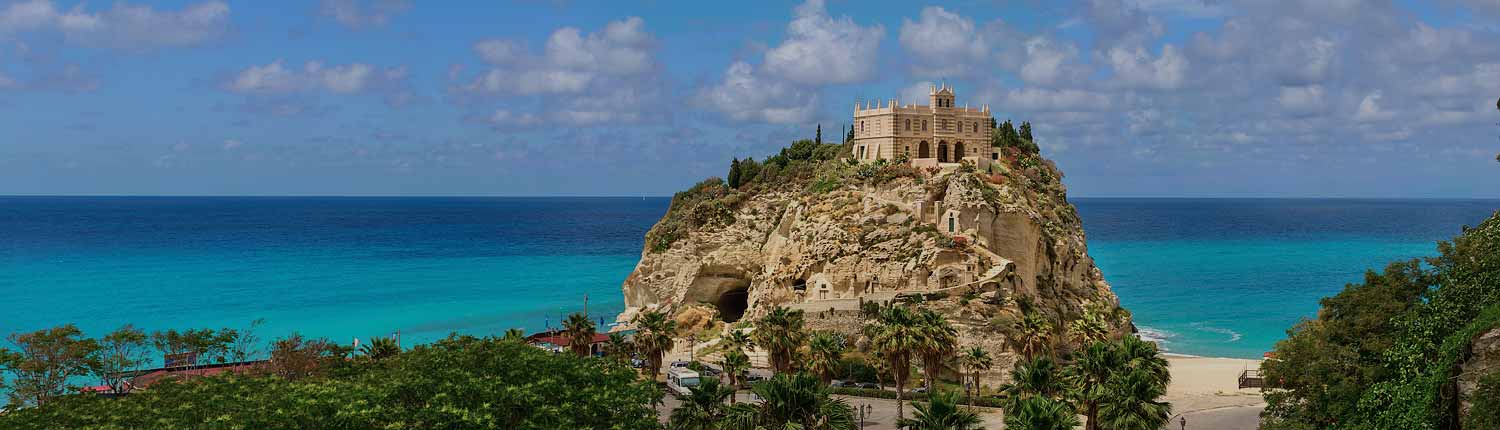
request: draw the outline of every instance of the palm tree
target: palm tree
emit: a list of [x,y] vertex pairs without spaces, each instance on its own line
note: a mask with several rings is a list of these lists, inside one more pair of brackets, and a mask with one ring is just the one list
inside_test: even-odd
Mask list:
[[1017,321],[1013,327],[1013,332],[1016,338],[1012,341],[1017,343],[1026,359],[1030,360],[1034,358],[1036,353],[1047,343],[1049,334],[1052,330],[1051,324],[1043,315],[1031,313],[1025,315],[1022,319]]
[[943,316],[935,311],[928,309],[922,309],[918,315],[922,334],[918,351],[921,358],[926,386],[929,391],[933,391],[939,374],[945,363],[951,357],[957,343],[957,332]]
[[1052,359],[1044,356],[1017,364],[1011,371],[1012,381],[1002,386],[1001,391],[1006,395],[1007,401],[1005,407],[1008,411],[1015,408],[1021,400],[1034,397],[1040,397],[1052,400],[1058,400],[1063,393],[1063,382],[1060,370]]
[[634,323],[639,330],[636,336],[636,346],[646,356],[647,366],[653,380],[659,375],[664,354],[671,349],[677,327],[676,321],[668,318],[664,313],[657,311],[644,311],[636,316]]
[[524,341],[526,336],[523,330],[518,328],[510,328],[505,331],[502,337],[503,340],[514,341]]
[[723,418],[726,411],[725,399],[733,396],[734,390],[719,383],[718,379],[709,378],[703,380],[698,386],[689,387],[689,395],[681,399],[682,404],[672,411],[669,428],[675,430],[699,430],[716,429],[719,423]]
[[1105,385],[1116,373],[1125,369],[1124,357],[1111,343],[1101,342],[1094,342],[1074,355],[1074,360],[1068,368],[1067,375],[1071,386],[1070,397],[1074,398],[1081,407],[1086,418],[1086,430],[1095,430],[1099,429],[1098,416],[1099,405],[1105,394]]
[[803,311],[778,306],[756,323],[756,328],[752,335],[755,344],[766,349],[773,369],[779,373],[790,371],[795,361],[795,355],[807,338]]
[[1155,383],[1163,387],[1170,385],[1171,377],[1168,361],[1159,355],[1159,351],[1156,344],[1138,338],[1134,336],[1127,336],[1119,342],[1118,347],[1126,366],[1133,370],[1143,370],[1152,376]]
[[898,420],[898,427],[909,430],[978,430],[982,428],[982,420],[976,413],[958,408],[958,393],[945,391],[932,393],[927,403],[914,403],[914,418]]
[[586,357],[590,355],[592,342],[596,332],[596,328],[595,323],[588,318],[588,316],[582,313],[571,313],[563,323],[564,329],[570,349],[580,357]]
[[1005,428],[1009,430],[1074,430],[1079,424],[1078,419],[1072,408],[1062,402],[1044,397],[1030,397],[1019,401],[1012,407],[1006,408],[1005,420]]
[[755,385],[752,390],[762,401],[758,403],[737,404],[730,406],[719,428],[734,430],[779,429],[826,430],[852,430],[857,425],[852,407],[842,400],[831,398],[829,388],[813,376],[803,373],[790,374],[782,373],[774,375],[770,380]]
[[730,329],[722,335],[720,343],[729,349],[736,349],[743,352],[747,352],[755,347],[754,343],[750,336],[741,330]]
[[[972,400],[979,387],[979,381],[978,372],[989,370],[993,364],[993,359],[984,349],[978,346],[973,346],[965,351],[960,357],[960,361],[964,368],[968,371],[970,384],[965,385],[965,394],[969,399],[972,407]],[[975,392],[970,394],[970,385]]]
[[362,354],[372,360],[378,361],[400,354],[401,350],[394,338],[384,337],[375,337],[368,343],[361,345],[360,350]]
[[1115,376],[1104,390],[1103,402],[1099,406],[1098,418],[1104,428],[1115,430],[1150,430],[1159,429],[1169,421],[1171,413],[1171,404],[1157,400],[1165,394],[1165,385],[1159,383],[1158,377],[1144,369],[1133,369],[1123,374]]
[[840,336],[829,332],[820,331],[813,334],[808,343],[808,356],[805,362],[807,369],[818,375],[825,384],[829,383],[838,369],[845,347],[843,340]]
[[[725,374],[729,379],[732,389],[738,390],[744,380],[744,376],[751,366],[749,358],[743,351],[736,349],[731,349],[723,354],[720,364]],[[736,401],[734,397],[730,397],[730,402],[732,405]]]
[[902,401],[911,363],[912,354],[920,347],[924,334],[918,316],[908,308],[901,306],[891,306],[883,309],[875,324],[865,326],[867,336],[871,339],[871,347],[885,357],[897,388],[896,395],[898,419],[904,418]]
[[629,338],[622,333],[610,333],[606,347],[606,354],[611,358],[620,362],[624,362],[629,360],[634,351],[635,347]]

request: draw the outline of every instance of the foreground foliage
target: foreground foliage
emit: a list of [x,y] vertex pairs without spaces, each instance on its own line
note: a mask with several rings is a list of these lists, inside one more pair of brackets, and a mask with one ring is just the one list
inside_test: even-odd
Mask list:
[[1289,331],[1289,338],[1277,344],[1276,358],[1263,365],[1268,381],[1280,387],[1267,393],[1268,406],[1263,416],[1262,429],[1441,429],[1458,428],[1456,379],[1459,365],[1470,358],[1470,346],[1475,336],[1500,326],[1500,212],[1476,227],[1466,229],[1452,241],[1439,243],[1437,257],[1393,263],[1380,273],[1368,272],[1363,283],[1348,285],[1340,294],[1324,299],[1317,319],[1304,321]]
[[634,371],[616,361],[547,353],[519,342],[456,336],[378,360],[332,360],[315,376],[294,380],[277,376],[233,375],[163,383],[114,400],[93,395],[73,395],[53,399],[38,407],[22,408],[0,416],[0,428],[21,430],[34,429],[396,429],[657,429],[656,414],[649,406],[661,394],[653,384],[640,381]]

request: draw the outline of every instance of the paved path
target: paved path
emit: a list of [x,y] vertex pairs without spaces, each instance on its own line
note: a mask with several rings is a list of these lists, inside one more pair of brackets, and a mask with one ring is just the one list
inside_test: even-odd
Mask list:
[[[1256,430],[1259,425],[1259,414],[1265,408],[1264,404],[1251,406],[1236,406],[1204,410],[1185,414],[1186,422],[1186,429],[1192,430],[1197,429],[1228,430]],[[1162,429],[1178,430],[1181,428],[1180,423],[1175,419]]]

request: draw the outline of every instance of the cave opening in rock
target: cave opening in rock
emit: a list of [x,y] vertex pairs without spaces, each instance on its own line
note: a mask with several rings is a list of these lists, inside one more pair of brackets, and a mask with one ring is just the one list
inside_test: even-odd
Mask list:
[[737,322],[744,314],[748,306],[748,290],[744,288],[738,288],[721,294],[719,298],[715,304],[723,321],[727,323]]

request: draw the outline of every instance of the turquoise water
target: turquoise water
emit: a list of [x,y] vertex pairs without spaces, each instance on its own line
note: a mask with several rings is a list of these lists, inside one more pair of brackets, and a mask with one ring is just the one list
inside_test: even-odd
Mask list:
[[1088,234],[1090,253],[1146,338],[1158,339],[1169,351],[1197,355],[1256,358],[1272,348],[1298,320],[1315,316],[1320,298],[1335,294],[1349,283],[1361,282],[1366,269],[1380,270],[1391,261],[1434,255],[1436,242],[1458,235],[1463,225],[1475,225],[1500,207],[1500,201],[1464,200],[1172,199],[1081,199],[1076,202]]
[[667,199],[560,199],[0,198],[0,296],[0,332],[7,333],[72,322],[94,335],[130,322],[146,329],[202,327],[244,327],[257,318],[266,320],[257,333],[269,339],[295,332],[343,341],[401,331],[403,343],[436,339],[454,331],[490,335],[515,326],[533,331],[557,325],[561,315],[583,310],[586,295],[590,313],[609,322],[624,307],[619,287],[637,261],[644,233],[664,211]]
[[[269,339],[295,332],[342,341],[401,331],[404,343],[434,339],[453,331],[484,335],[518,327],[533,331],[557,325],[561,315],[582,310],[585,295],[591,315],[610,321],[623,307],[619,286],[637,262],[645,233],[667,208],[666,198],[266,198],[0,197],[0,334],[73,322],[94,336],[129,322],[146,329],[243,326],[264,318],[259,336]],[[1270,348],[1292,323],[1317,311],[1317,299],[1359,280],[1364,270],[1396,259],[1432,254],[1435,241],[1456,235],[1461,225],[1474,224],[1500,206],[1498,201],[1392,200],[1271,200],[1077,199],[1094,258],[1140,326],[1174,352],[1254,358]]]

